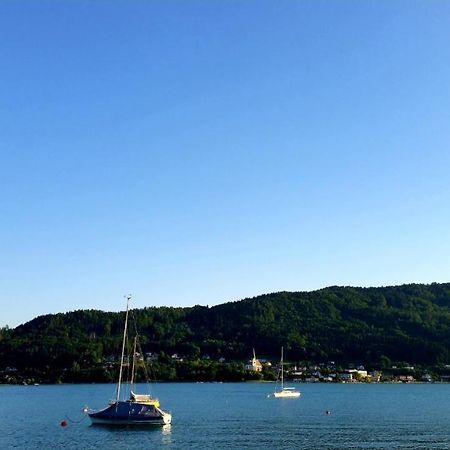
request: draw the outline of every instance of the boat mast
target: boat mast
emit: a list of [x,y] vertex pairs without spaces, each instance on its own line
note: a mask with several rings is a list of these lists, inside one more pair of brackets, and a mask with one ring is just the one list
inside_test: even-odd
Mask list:
[[281,389],[283,390],[284,383],[283,376],[283,345],[281,348]]
[[125,347],[127,331],[128,316],[129,308],[129,302],[131,298],[131,294],[126,296],[127,300],[126,314],[125,321],[123,339],[122,347],[121,362],[120,367],[119,378],[117,388],[116,403],[119,401],[121,385],[122,381],[122,377],[124,362]]

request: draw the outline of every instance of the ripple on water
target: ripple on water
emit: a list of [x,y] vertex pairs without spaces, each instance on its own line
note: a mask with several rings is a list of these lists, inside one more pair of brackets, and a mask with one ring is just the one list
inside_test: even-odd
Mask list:
[[[79,449],[184,449],[303,449],[338,450],[345,449],[378,450],[390,449],[441,450],[450,449],[450,409],[448,392],[450,385],[301,385],[302,397],[296,400],[268,399],[267,394],[271,389],[271,385],[254,383],[220,384],[174,384],[155,385],[154,391],[160,398],[163,406],[173,413],[172,426],[141,429],[127,427],[115,429],[92,426],[85,420],[78,424],[70,421],[65,429],[59,424],[66,416],[77,420],[83,417],[81,411],[85,404],[95,407],[103,407],[114,391],[113,385],[39,386],[0,386],[0,448]],[[329,416],[324,411],[333,411]]]

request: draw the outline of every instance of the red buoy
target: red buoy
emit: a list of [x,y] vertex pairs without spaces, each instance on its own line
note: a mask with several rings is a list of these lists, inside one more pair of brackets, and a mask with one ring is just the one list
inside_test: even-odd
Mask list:
[[63,427],[67,427],[67,425],[68,425],[66,420],[62,420],[60,424],[62,428]]

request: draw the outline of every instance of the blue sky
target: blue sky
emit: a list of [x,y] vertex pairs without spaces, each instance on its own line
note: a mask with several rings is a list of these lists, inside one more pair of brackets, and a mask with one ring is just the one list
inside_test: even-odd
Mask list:
[[379,286],[416,282],[450,282],[450,44],[450,3],[446,1],[255,0],[41,1],[5,0],[0,5],[0,258],[1,312],[0,325],[15,326],[42,314],[89,308],[117,311],[124,307],[123,295],[132,292],[135,306],[216,304],[280,290],[312,290],[331,285]]

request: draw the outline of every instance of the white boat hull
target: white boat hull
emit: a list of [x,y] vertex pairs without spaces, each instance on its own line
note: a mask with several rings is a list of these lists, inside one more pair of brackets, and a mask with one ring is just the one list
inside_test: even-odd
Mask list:
[[299,392],[292,392],[286,391],[283,391],[279,392],[274,392],[273,395],[276,398],[296,398],[300,397],[301,393]]

